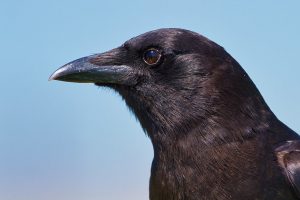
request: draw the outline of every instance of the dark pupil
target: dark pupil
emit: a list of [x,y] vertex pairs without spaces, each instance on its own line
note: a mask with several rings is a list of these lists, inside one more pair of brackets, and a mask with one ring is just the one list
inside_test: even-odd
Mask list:
[[154,64],[158,61],[159,57],[159,52],[155,50],[148,50],[145,55],[145,61],[149,64]]

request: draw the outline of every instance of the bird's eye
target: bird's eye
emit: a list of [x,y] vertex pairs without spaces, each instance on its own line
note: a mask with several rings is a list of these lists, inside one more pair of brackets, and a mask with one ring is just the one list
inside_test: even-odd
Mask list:
[[161,54],[159,50],[153,48],[146,50],[144,53],[143,58],[145,63],[149,65],[154,65],[158,63],[161,57]]

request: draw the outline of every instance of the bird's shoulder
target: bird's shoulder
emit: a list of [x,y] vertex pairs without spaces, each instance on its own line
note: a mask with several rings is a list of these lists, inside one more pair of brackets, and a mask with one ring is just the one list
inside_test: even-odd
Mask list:
[[291,141],[287,141],[276,148],[275,151],[279,165],[282,169],[285,176],[287,180],[290,185],[294,190],[297,196],[300,198],[300,140],[293,140]]

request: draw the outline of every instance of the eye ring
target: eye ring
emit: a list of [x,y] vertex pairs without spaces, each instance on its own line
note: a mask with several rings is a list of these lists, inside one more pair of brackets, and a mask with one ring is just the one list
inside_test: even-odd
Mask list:
[[143,61],[147,64],[151,66],[156,65],[160,60],[162,56],[161,51],[160,51],[157,49],[154,48],[150,48],[146,50],[143,55]]

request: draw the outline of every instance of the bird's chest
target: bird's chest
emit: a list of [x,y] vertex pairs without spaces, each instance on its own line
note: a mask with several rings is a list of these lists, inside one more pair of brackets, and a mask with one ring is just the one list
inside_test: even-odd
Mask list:
[[258,158],[250,155],[244,155],[240,152],[237,152],[233,155],[225,153],[216,157],[216,152],[204,151],[199,152],[181,152],[177,154],[174,152],[171,154],[164,153],[164,157],[156,157],[154,161],[153,161],[150,185],[150,200],[197,200],[201,199],[206,200],[215,199],[213,200],[246,199],[264,199],[259,196],[263,187],[262,175],[263,173],[258,165]]

